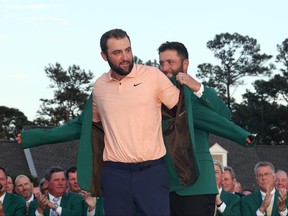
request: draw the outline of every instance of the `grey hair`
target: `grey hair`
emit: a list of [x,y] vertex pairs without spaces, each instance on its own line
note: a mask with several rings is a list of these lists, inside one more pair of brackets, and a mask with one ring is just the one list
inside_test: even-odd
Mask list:
[[214,165],[218,165],[220,167],[221,173],[224,173],[224,168],[221,162],[222,161],[217,160],[213,160]]
[[283,170],[279,169],[278,171],[277,169],[276,175],[281,173],[286,175],[287,177],[287,172]]
[[272,169],[273,173],[275,173],[275,168],[273,164],[267,161],[262,161],[264,162],[259,162],[255,165],[254,170],[256,176],[257,174],[257,170],[258,168],[268,166]]
[[17,185],[17,183],[19,179],[23,177],[29,180],[30,184],[31,182],[30,178],[25,175],[21,174],[17,176],[14,182],[16,187]]
[[224,166],[224,171],[229,171],[231,175],[232,179],[236,178],[235,172],[234,171],[232,167],[228,166],[226,166],[225,168]]

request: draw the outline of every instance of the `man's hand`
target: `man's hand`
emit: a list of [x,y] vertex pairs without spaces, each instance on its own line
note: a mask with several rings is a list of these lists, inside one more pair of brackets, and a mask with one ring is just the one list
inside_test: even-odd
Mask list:
[[83,198],[89,207],[88,210],[89,212],[95,209],[96,207],[96,197],[92,197],[91,195],[92,194],[86,191],[82,190],[81,191],[79,194],[83,197]]
[[18,144],[21,144],[22,142],[22,135],[20,134],[18,134],[16,138]]
[[261,205],[259,209],[260,211],[260,212],[264,213],[270,204],[270,203],[272,199],[273,194],[271,194],[272,188],[267,188],[266,193],[264,200],[263,200]]
[[196,92],[200,89],[201,85],[201,84],[188,74],[187,73],[179,72],[176,77],[177,81],[181,84],[184,85],[184,84],[190,88],[193,92]]
[[220,194],[218,194],[217,193],[215,202],[216,206],[220,205],[222,202],[222,200],[220,198]]
[[45,195],[43,195],[39,193],[36,194],[38,205],[38,209],[37,209],[40,214],[43,214],[44,211],[48,202],[48,200]]
[[281,212],[286,208],[286,206],[287,192],[285,188],[280,188],[279,190],[278,205],[278,211]]
[[39,193],[37,195],[36,193],[38,204],[38,209],[37,209],[40,214],[44,214],[43,213],[46,207],[47,208],[53,209],[55,206],[55,204],[48,200],[46,196]]
[[257,139],[257,134],[255,134],[248,136],[246,139],[246,144],[249,146],[253,145],[257,140],[258,138]]

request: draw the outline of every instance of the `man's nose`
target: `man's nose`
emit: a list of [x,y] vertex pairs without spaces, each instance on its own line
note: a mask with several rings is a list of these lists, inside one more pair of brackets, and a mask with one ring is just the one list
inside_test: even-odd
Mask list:
[[126,61],[128,60],[128,54],[124,52],[122,54],[122,59]]
[[164,64],[163,62],[160,66],[160,70],[163,72],[167,72],[169,68],[168,64],[164,62]]

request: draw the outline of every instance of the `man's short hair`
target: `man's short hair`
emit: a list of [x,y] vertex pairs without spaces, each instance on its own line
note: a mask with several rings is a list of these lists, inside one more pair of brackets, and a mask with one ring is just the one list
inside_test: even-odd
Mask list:
[[65,171],[62,167],[58,166],[54,166],[50,168],[45,172],[45,179],[48,181],[50,181],[53,173],[59,172],[63,172],[66,178]]
[[226,166],[225,168],[224,166],[224,171],[229,171],[231,175],[232,179],[235,179],[236,177],[235,173],[232,167],[230,166]]
[[77,171],[77,167],[75,166],[71,166],[73,167],[69,167],[66,171],[66,179],[69,179],[69,173],[76,173]]
[[2,167],[0,167],[0,170],[2,170],[7,180],[7,174],[6,170]]
[[167,41],[164,43],[162,43],[158,49],[158,54],[159,54],[167,50],[173,50],[177,51],[178,56],[182,57],[184,59],[189,59],[189,57],[187,49],[184,44],[183,44],[179,42],[173,41],[171,42]]
[[224,168],[222,163],[220,162],[222,161],[216,160],[213,161],[214,165],[218,165],[220,167],[221,173],[224,173]]
[[273,164],[267,161],[262,161],[264,162],[259,162],[255,165],[254,169],[255,175],[257,174],[257,170],[259,167],[263,167],[268,166],[272,169],[273,173],[275,173],[275,168]]

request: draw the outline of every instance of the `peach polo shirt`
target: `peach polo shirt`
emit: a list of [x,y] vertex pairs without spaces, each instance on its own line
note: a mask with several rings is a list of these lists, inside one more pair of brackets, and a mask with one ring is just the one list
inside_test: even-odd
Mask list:
[[158,68],[149,66],[134,64],[132,71],[120,81],[116,80],[111,77],[111,70],[98,78],[95,83],[93,89],[93,122],[102,122],[104,133],[104,138],[105,146],[103,156],[103,161],[128,162],[138,162],[157,159],[165,155],[166,151],[163,140],[161,123],[162,119],[161,112],[161,107],[162,103],[171,109],[177,104],[179,96],[179,90],[172,83]]

